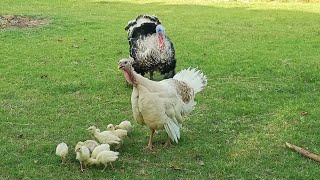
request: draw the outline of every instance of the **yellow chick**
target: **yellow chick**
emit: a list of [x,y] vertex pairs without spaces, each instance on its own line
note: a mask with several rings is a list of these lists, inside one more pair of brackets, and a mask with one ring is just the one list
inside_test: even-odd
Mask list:
[[76,159],[79,160],[80,164],[80,168],[83,173],[84,169],[85,167],[86,169],[86,164],[88,164],[88,160],[90,157],[90,152],[88,148],[86,146],[80,145],[82,143],[78,144],[77,144],[75,148],[76,155]]
[[87,165],[99,164],[97,160],[95,159],[90,157],[90,158],[85,161],[84,162],[84,163],[87,167]]
[[107,167],[107,166],[109,162],[112,168],[113,168],[112,162],[113,162],[117,159],[119,154],[118,152],[110,151],[103,151],[99,153],[96,158],[97,162],[97,163],[102,164],[104,164],[105,167],[104,168],[102,171]]
[[87,140],[83,142],[81,142],[81,141],[76,144],[79,145],[77,144],[85,146],[91,151],[89,152],[93,152],[93,151],[96,147],[100,145],[99,143],[93,140]]
[[93,150],[93,151],[91,155],[92,156],[90,157],[95,159],[97,155],[101,152],[106,150],[110,150],[110,145],[108,144],[102,144],[98,146]]
[[126,121],[123,121],[119,124],[115,126],[115,129],[122,129],[128,131],[126,132],[130,132],[132,128],[132,126],[130,122],[131,121],[124,120]]
[[118,137],[122,140],[126,137],[127,137],[127,131],[122,129],[115,129],[114,125],[113,124],[109,124],[107,127],[107,131],[111,132],[112,134]]
[[62,161],[63,164],[66,160],[66,158],[68,154],[68,148],[67,143],[66,145],[63,141],[62,143],[58,144],[56,148],[56,155],[60,156]]
[[106,144],[119,144],[121,139],[118,137],[114,135],[110,132],[108,131],[104,131],[100,132],[100,130],[96,130],[98,129],[94,126],[92,126],[88,128],[88,131],[92,133],[93,133],[94,137],[101,143]]

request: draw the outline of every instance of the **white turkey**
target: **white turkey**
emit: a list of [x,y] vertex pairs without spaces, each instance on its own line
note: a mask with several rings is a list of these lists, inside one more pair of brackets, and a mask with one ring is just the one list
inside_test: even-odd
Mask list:
[[154,79],[153,78],[154,71],[158,71],[162,74],[165,74],[164,78],[172,78],[175,74],[176,61],[175,56],[175,52],[173,44],[170,40],[165,34],[165,28],[161,24],[160,20],[156,16],[152,15],[139,15],[135,20],[129,21],[127,26],[125,28],[128,34],[128,38],[130,49],[130,56],[134,59],[134,63],[132,65],[137,73],[141,74],[143,77],[146,73],[150,73],[150,79]]
[[178,139],[180,138],[180,129],[182,128],[183,116],[192,111],[195,107],[196,103],[194,100],[196,93],[200,92],[207,84],[207,77],[199,71],[195,69],[185,69],[176,74],[173,78],[160,81],[153,81],[146,78],[135,72],[132,66],[132,59],[121,59],[117,67],[122,70],[124,76],[128,83],[133,85],[133,90],[131,100],[133,115],[139,124],[147,126],[151,131],[149,142],[147,148],[153,151],[154,149],[152,143],[154,134],[157,128],[158,129],[164,128],[169,137],[166,146],[171,144],[170,138],[174,142],[178,143]]

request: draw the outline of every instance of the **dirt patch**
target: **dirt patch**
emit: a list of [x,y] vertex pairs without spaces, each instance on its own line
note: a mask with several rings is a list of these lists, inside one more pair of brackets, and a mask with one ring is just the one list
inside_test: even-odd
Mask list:
[[0,29],[13,28],[32,28],[42,26],[49,24],[49,19],[34,17],[28,16],[10,15],[0,15]]

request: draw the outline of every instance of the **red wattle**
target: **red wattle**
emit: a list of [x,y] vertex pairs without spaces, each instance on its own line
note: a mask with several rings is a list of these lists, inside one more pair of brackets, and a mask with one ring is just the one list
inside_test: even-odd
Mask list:
[[123,73],[125,78],[129,84],[133,84],[133,82],[131,78],[131,77],[127,71],[123,70],[122,71]]
[[166,48],[165,47],[164,40],[163,42],[163,37],[161,36],[159,36],[159,47],[162,49]]

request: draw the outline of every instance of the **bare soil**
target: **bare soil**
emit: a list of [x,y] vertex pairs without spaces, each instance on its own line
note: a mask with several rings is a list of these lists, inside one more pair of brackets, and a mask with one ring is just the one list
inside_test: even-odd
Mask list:
[[49,24],[49,20],[44,18],[40,18],[28,16],[12,15],[0,15],[0,29],[13,28],[32,28],[42,26]]

